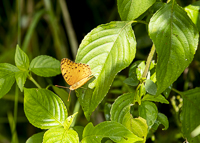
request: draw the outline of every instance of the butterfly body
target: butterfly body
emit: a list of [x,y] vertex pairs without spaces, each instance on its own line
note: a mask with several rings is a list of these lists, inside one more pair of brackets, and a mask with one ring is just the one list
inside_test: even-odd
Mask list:
[[89,80],[93,77],[92,74],[91,70],[89,66],[89,65],[81,63],[76,63],[66,58],[63,58],[61,61],[61,71],[64,78],[66,82],[70,85],[69,89],[71,90],[69,91],[74,90],[82,86],[83,85]]

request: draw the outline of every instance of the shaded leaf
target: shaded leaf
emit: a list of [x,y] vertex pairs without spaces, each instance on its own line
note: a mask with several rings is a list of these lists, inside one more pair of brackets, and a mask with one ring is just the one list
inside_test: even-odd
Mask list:
[[43,136],[45,132],[41,132],[36,134],[35,134],[30,137],[26,142],[27,143],[42,143],[43,139]]
[[158,102],[162,103],[169,104],[168,100],[164,99],[166,98],[161,95],[161,94],[157,96],[153,96],[151,95],[147,94],[143,97],[142,101],[151,101]]
[[155,104],[151,102],[147,101],[143,101],[139,107],[139,114],[142,118],[146,119],[147,123],[147,124],[149,128],[150,129],[152,125],[153,125],[157,118],[158,110]]
[[11,88],[15,81],[15,73],[19,71],[19,70],[16,66],[6,63],[0,63],[0,98],[2,98]]
[[188,142],[193,142],[195,143],[200,142],[200,136],[197,136],[193,138],[191,136],[191,132],[199,125],[200,125],[200,106],[199,107],[200,99],[200,88],[197,88],[190,90],[181,93],[183,99],[183,103],[182,110],[180,118],[182,123],[182,130],[183,136],[187,138]]
[[171,1],[171,2],[165,5],[154,14],[150,21],[149,26],[149,33],[152,40],[155,45],[158,58],[158,61],[156,69],[157,85],[157,95],[161,93],[175,81],[189,64],[190,64],[193,59],[195,52],[197,48],[198,40],[199,34],[198,36],[198,31],[196,27],[183,9],[176,4],[175,1]]

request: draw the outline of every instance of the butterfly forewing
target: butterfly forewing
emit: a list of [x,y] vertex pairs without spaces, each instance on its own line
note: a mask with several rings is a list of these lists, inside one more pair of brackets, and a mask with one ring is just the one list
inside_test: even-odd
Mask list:
[[76,63],[66,58],[63,58],[61,61],[61,71],[64,78],[66,82],[70,85],[72,85],[76,83],[77,82],[78,82],[84,78],[88,77],[92,74],[89,65],[84,64],[80,63]]

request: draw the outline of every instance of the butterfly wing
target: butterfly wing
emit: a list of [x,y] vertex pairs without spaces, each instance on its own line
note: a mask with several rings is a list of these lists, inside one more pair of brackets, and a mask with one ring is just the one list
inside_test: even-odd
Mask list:
[[88,77],[92,74],[89,65],[84,64],[80,63],[76,63],[66,58],[63,58],[61,61],[61,71],[64,78],[66,82],[70,85],[72,85],[77,82],[84,78]]

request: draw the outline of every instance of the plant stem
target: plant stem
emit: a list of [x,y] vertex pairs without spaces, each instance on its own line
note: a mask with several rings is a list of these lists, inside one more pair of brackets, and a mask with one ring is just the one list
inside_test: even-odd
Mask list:
[[[80,107],[80,104],[78,100],[77,101],[75,105],[75,107],[73,113],[73,114],[79,111]],[[70,127],[74,127],[74,126],[76,122],[77,116],[78,116],[77,114],[74,118],[72,123]]]
[[20,30],[21,22],[21,9],[20,4],[21,6],[21,0],[18,0],[17,4],[18,2],[18,11],[17,9],[18,15],[18,44],[20,47],[21,42],[20,44],[21,40],[21,28]]
[[66,1],[64,0],[59,0],[60,5],[63,15],[63,17],[64,21],[67,34],[68,34],[70,46],[71,46],[73,58],[77,57],[76,56],[77,50],[78,48],[78,44],[74,29],[73,28],[73,27],[70,16],[67,6]]
[[41,87],[33,78],[29,73],[28,79],[32,81],[38,88],[42,88]]
[[148,57],[147,60],[145,69],[143,73],[142,78],[146,78],[148,72],[152,59],[155,52],[155,48],[154,43],[153,45],[150,52]]

